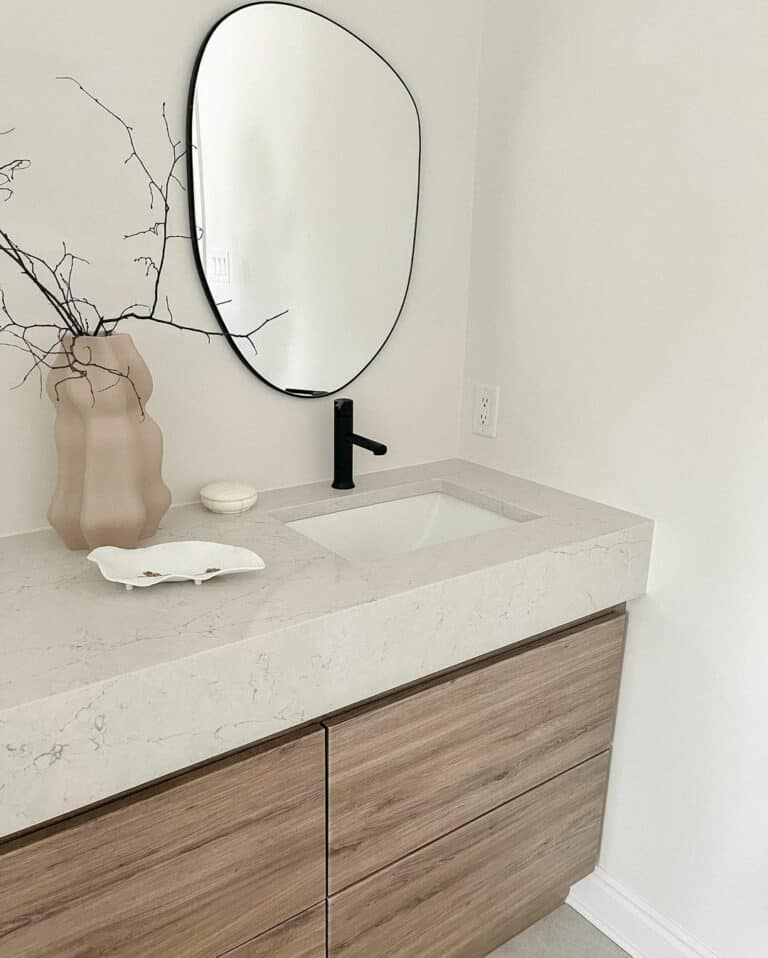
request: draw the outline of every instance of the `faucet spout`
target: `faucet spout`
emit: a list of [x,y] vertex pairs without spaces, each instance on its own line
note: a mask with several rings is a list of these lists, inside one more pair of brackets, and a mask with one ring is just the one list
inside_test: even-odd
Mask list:
[[353,450],[356,445],[378,456],[387,454],[387,445],[360,435],[354,432],[354,408],[352,399],[341,398],[334,401],[334,476],[332,487],[336,489],[354,489],[353,472]]
[[386,445],[377,441],[352,433],[351,438],[352,444],[365,449],[371,452],[376,456],[381,456],[386,454],[388,450]]

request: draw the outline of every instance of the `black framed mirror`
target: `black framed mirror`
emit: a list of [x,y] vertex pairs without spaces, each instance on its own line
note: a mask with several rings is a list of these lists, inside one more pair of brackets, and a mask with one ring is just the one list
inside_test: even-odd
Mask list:
[[[413,271],[421,170],[421,123],[415,99],[397,70],[367,42],[328,17],[296,4],[264,0],[235,9],[216,24],[204,41],[193,72],[188,114],[190,206],[196,261],[208,299],[234,350],[253,373],[270,386],[288,394],[305,397],[325,396],[343,389],[367,367],[383,348],[403,311]],[[250,342],[242,334],[256,331]]]

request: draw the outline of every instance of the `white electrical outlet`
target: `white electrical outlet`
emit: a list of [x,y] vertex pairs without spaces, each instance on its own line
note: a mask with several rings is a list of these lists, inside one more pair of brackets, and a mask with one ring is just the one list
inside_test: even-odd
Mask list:
[[473,433],[490,438],[496,438],[499,400],[499,385],[475,385],[474,392],[473,417]]

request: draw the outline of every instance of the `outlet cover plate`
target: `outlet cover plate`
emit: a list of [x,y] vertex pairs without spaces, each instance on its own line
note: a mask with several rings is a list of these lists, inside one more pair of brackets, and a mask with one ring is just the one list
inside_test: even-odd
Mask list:
[[489,438],[495,438],[497,433],[497,427],[499,400],[499,385],[476,384],[474,388],[473,417],[472,424],[474,434]]

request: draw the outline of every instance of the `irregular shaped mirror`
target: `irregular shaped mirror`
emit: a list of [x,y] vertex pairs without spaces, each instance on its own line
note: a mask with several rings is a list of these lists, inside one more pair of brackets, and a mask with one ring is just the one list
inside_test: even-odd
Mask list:
[[272,387],[298,396],[326,395],[344,387],[370,363],[390,336],[404,305],[412,270],[418,208],[421,144],[420,123],[415,101],[401,77],[387,61],[360,38],[325,16],[289,3],[259,2],[235,10],[213,28],[200,53],[193,78],[189,116],[191,204],[198,263],[210,301],[225,332],[243,334],[258,330],[251,339],[230,339],[230,343],[253,372]]

